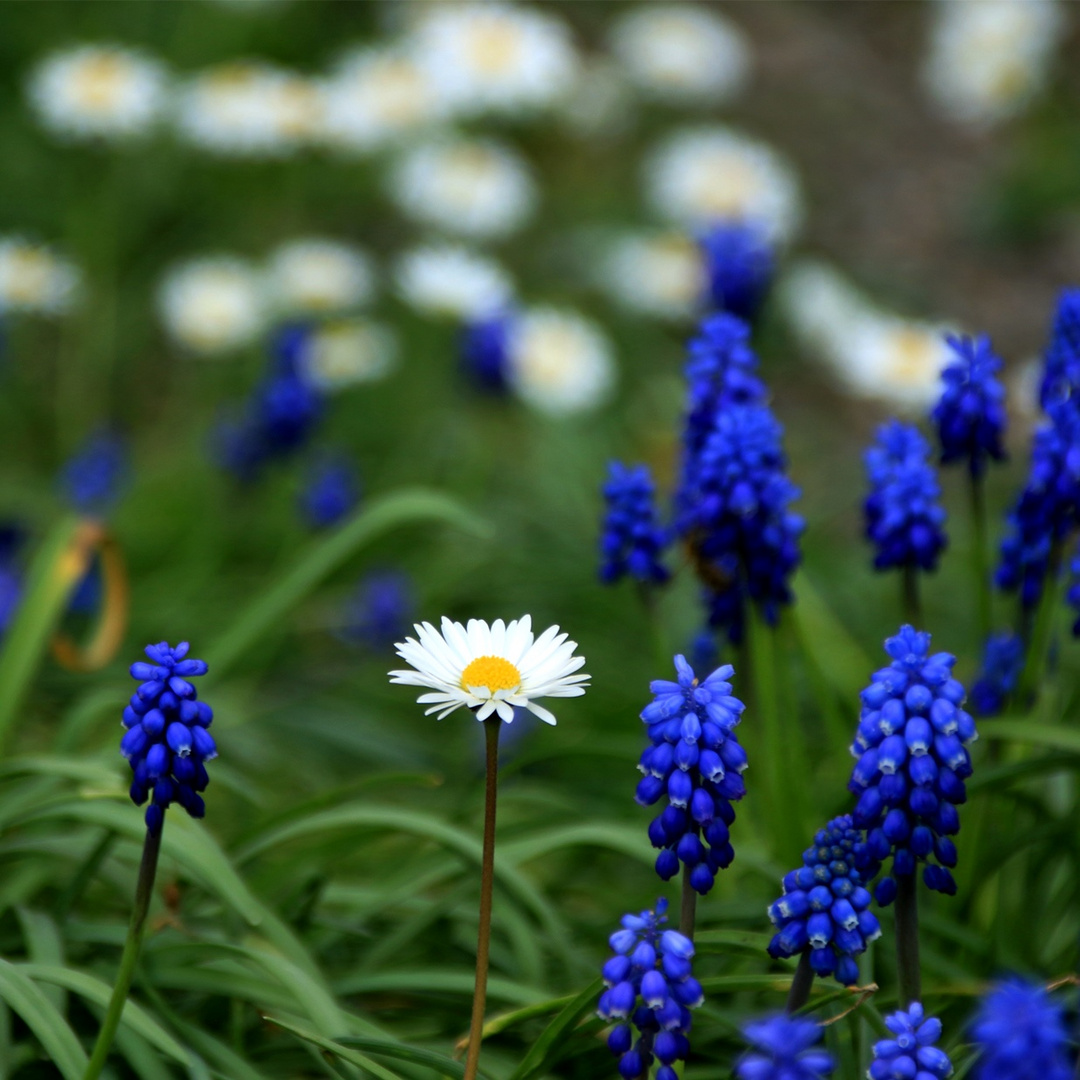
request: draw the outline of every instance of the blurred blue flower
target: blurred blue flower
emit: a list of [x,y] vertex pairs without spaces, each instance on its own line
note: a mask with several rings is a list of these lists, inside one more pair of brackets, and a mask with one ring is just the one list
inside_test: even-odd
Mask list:
[[0,638],[5,633],[13,618],[23,595],[23,580],[21,571],[15,560],[23,539],[23,532],[18,526],[10,524],[0,525]]
[[719,666],[719,651],[715,634],[707,627],[699,631],[692,640],[688,649],[690,664],[696,672],[706,672],[711,671]]
[[609,476],[602,490],[607,507],[600,540],[601,563],[600,578],[605,583],[613,583],[627,575],[641,583],[663,584],[671,576],[659,559],[668,541],[666,530],[660,525],[654,499],[655,487],[647,465],[627,467],[613,460],[609,465]]
[[70,505],[80,513],[99,516],[112,506],[120,496],[129,471],[127,444],[118,436],[108,433],[99,433],[88,439],[76,454],[65,463],[60,472],[59,481],[62,495]]
[[704,259],[709,298],[717,308],[749,321],[755,317],[772,282],[775,271],[775,260],[771,246],[761,229],[751,223],[739,221],[726,221],[717,224],[699,236],[698,243]]
[[985,645],[981,670],[972,687],[971,697],[974,709],[980,716],[992,716],[1001,712],[1008,697],[1017,687],[1024,662],[1024,647],[1022,639],[1011,631],[1007,630],[990,634]]
[[965,460],[973,477],[980,477],[985,470],[988,458],[1003,460],[1005,456],[1002,440],[1006,425],[1005,390],[997,375],[1003,363],[992,351],[989,337],[984,335],[976,339],[966,336],[947,336],[946,340],[956,357],[941,373],[945,388],[931,415],[938,432],[944,464]]
[[310,526],[315,529],[326,528],[339,522],[357,506],[360,496],[360,487],[356,471],[349,461],[339,457],[326,457],[314,465],[308,472],[299,500],[301,514]]
[[841,984],[852,985],[858,981],[859,971],[855,957],[882,933],[878,921],[869,910],[871,896],[865,885],[863,870],[877,870],[869,860],[861,831],[855,828],[850,814],[834,819],[814,836],[814,845],[803,853],[803,867],[788,873],[783,880],[783,895],[768,908],[769,917],[778,931],[767,949],[774,958],[790,957],[809,949],[810,966],[818,976],[834,975]]
[[736,1062],[735,1073],[738,1080],[822,1080],[834,1071],[836,1063],[828,1051],[818,1046],[822,1036],[822,1029],[813,1020],[781,1014],[750,1022],[744,1026],[743,1033],[752,1049]]
[[951,675],[956,657],[946,653],[929,654],[931,636],[906,625],[884,645],[893,662],[873,674],[870,686],[862,691],[860,719],[851,752],[857,759],[848,787],[859,798],[852,818],[856,827],[867,829],[867,852],[878,863],[893,855],[891,875],[880,880],[874,897],[882,907],[892,902],[896,891],[895,878],[914,875],[918,861],[926,862],[922,878],[930,889],[951,895],[957,890],[949,868],[956,866],[957,850],[950,837],[959,831],[958,805],[966,801],[965,779],[973,772],[966,745],[978,737],[973,719],[962,707],[966,694],[963,685]]
[[876,443],[866,450],[864,457],[870,490],[864,504],[865,534],[877,548],[873,566],[880,571],[894,567],[911,567],[929,571],[936,568],[939,554],[947,542],[943,528],[946,514],[939,502],[940,490],[935,470],[928,460],[931,447],[916,427],[893,419],[879,429]]
[[1013,978],[996,986],[983,1000],[970,1031],[980,1051],[973,1074],[976,1080],[1070,1080],[1074,1073],[1068,1062],[1068,1040],[1061,1008],[1042,987]]
[[466,324],[462,329],[459,347],[462,365],[467,376],[479,389],[502,394],[508,389],[507,372],[511,315],[499,314],[474,320]]
[[953,1065],[946,1053],[934,1045],[941,1036],[942,1026],[938,1019],[925,1017],[923,1006],[918,1002],[912,1002],[906,1011],[898,1010],[885,1018],[885,1024],[894,1037],[877,1041],[873,1047],[874,1058],[868,1073],[870,1080],[893,1080],[903,1077],[913,1080],[944,1080],[953,1072]]
[[128,760],[134,774],[130,790],[131,799],[140,806],[153,796],[145,815],[147,828],[155,834],[163,827],[164,813],[173,801],[180,803],[192,817],[204,817],[205,805],[200,794],[209,782],[204,763],[218,755],[215,742],[208,730],[214,715],[209,706],[197,699],[197,690],[188,679],[206,674],[206,662],[187,658],[189,646],[185,641],[172,648],[166,641],[144,648],[150,662],[135,662],[129,672],[140,684],[123,713],[124,734],[120,751]]
[[1053,407],[1070,402],[1075,409],[1080,401],[1080,288],[1067,288],[1062,291],[1059,298],[1050,340],[1045,353],[1043,377],[1040,388],[1040,405],[1049,412]]
[[747,766],[746,754],[733,732],[746,706],[731,693],[732,666],[724,665],[699,682],[682,654],[674,658],[678,681],[655,680],[649,685],[655,699],[640,713],[647,726],[650,744],[642,754],[637,768],[645,775],[637,786],[635,800],[642,806],[652,806],[662,798],[668,803],[648,827],[648,836],[654,847],[660,849],[656,862],[656,871],[665,882],[678,872],[680,862],[688,869],[690,883],[697,892],[705,895],[714,885],[716,873],[731,864],[735,854],[729,840],[729,827],[736,817],[732,803],[746,794],[741,774]]
[[346,606],[345,623],[342,634],[345,640],[362,645],[374,651],[380,650],[403,638],[410,625],[416,605],[413,586],[409,577],[402,570],[372,570],[361,581]]
[[[607,1038],[609,1048],[619,1059],[618,1071],[625,1080],[635,1080],[648,1074],[655,1059],[660,1063],[653,1080],[676,1080],[675,1061],[685,1061],[689,1050],[688,1034],[692,1023],[690,1010],[702,1004],[704,997],[700,983],[692,976],[693,943],[679,932],[665,928],[667,901],[661,898],[654,909],[621,918],[622,929],[612,934],[609,940],[614,955],[604,964],[603,977],[606,987],[600,996],[597,1012],[602,1019],[617,1022]],[[635,1041],[631,1025],[639,1032]]]

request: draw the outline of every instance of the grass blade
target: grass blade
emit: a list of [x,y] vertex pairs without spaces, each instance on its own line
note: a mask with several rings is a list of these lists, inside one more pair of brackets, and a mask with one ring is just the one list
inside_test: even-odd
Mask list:
[[594,1011],[603,985],[602,980],[596,979],[566,1004],[531,1047],[519,1066],[510,1076],[508,1080],[528,1080],[547,1071],[555,1058],[564,1048],[565,1040],[573,1028],[583,1016]]
[[12,1010],[20,1016],[41,1043],[46,1052],[65,1080],[80,1080],[88,1063],[87,1057],[74,1033],[60,1014],[43,993],[25,973],[7,961],[0,959],[0,996]]

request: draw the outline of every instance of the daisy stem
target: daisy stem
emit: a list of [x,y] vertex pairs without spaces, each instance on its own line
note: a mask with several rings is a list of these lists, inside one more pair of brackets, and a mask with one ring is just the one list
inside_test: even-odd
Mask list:
[[913,565],[909,564],[904,566],[901,572],[902,608],[905,620],[914,627],[918,629],[922,621],[922,616],[918,582],[918,569]]
[[992,601],[988,563],[987,540],[987,527],[985,501],[984,481],[982,477],[972,475],[970,486],[972,526],[972,566],[976,581],[976,598],[978,617],[979,642],[985,642],[990,633],[992,625]]
[[494,853],[497,794],[498,740],[502,721],[496,713],[484,720],[486,743],[486,765],[485,804],[477,960],[474,996],[464,1080],[476,1080],[484,1020],[489,959],[494,871]]
[[145,922],[153,889],[161,843],[162,829],[155,833],[148,830],[144,844],[137,882],[133,909],[117,977],[106,1013],[90,1060],[82,1080],[96,1080],[104,1068],[128,996],[141,946]]
[[897,969],[901,1007],[907,1009],[912,1002],[921,1001],[921,975],[919,953],[919,931],[917,897],[918,880],[915,873],[897,877],[897,892],[895,900],[895,931],[897,954]]
[[805,1005],[809,997],[815,974],[810,964],[810,951],[808,947],[801,951],[797,968],[793,978],[786,1003],[785,1010],[788,1014],[793,1014]]

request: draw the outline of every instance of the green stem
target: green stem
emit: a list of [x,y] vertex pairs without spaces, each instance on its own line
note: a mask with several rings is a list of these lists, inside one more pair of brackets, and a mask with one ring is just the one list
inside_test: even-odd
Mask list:
[[797,968],[793,978],[786,1004],[785,1009],[788,1014],[793,1014],[802,1008],[808,1000],[815,974],[810,964],[810,951],[808,947],[801,952]]
[[902,607],[905,621],[917,629],[922,625],[922,615],[918,582],[918,569],[913,565],[904,565],[901,573]]
[[486,741],[486,768],[485,803],[476,977],[464,1080],[476,1080],[484,1020],[488,971],[494,873],[494,854],[497,795],[498,741],[502,721],[496,713],[484,721]]
[[657,672],[665,672],[669,669],[672,662],[672,655],[667,651],[659,615],[658,602],[659,597],[657,589],[649,583],[638,583],[638,593],[646,616],[653,653],[653,657]]
[[1062,550],[1061,541],[1055,541],[1050,552],[1042,593],[1028,643],[1016,699],[1021,708],[1027,708],[1033,700],[1041,681],[1045,661],[1051,638],[1058,597],[1058,581]]
[[145,922],[153,890],[161,841],[161,829],[157,833],[147,832],[142,854],[132,914],[117,977],[107,1011],[83,1080],[96,1080],[104,1067],[128,996],[140,950]]
[[992,602],[987,544],[988,533],[986,515],[984,481],[983,477],[971,475],[970,495],[972,526],[972,566],[975,579],[979,638],[980,642],[985,642],[992,629]]
[[681,934],[693,941],[695,929],[697,894],[690,882],[690,868],[684,864],[682,878],[681,907],[679,929]]
[[919,953],[919,932],[917,898],[917,876],[913,874],[897,877],[897,893],[895,901],[895,927],[900,1005],[906,1009],[912,1002],[921,1001],[921,975]]

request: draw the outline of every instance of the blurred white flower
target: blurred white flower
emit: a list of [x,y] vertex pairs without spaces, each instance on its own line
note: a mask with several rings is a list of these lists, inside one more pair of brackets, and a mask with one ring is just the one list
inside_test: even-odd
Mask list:
[[737,219],[756,222],[772,242],[784,242],[796,232],[801,216],[799,185],[791,166],[773,148],[730,129],[717,126],[679,130],[657,147],[646,163],[646,188],[649,202],[661,216],[681,226],[697,229],[720,220]]
[[586,138],[604,137],[620,134],[634,122],[634,97],[621,66],[609,58],[597,56],[586,59],[580,67],[573,85],[559,103],[559,115],[569,131]]
[[448,110],[432,80],[407,51],[395,48],[365,48],[347,54],[339,63],[325,84],[324,138],[329,145],[339,149],[355,152],[371,151],[444,118]]
[[464,247],[452,245],[433,245],[414,249],[398,257],[394,272],[398,292],[407,303],[423,312],[466,319],[482,318],[505,308],[513,296],[514,286],[509,274],[496,262]]
[[81,275],[72,262],[59,256],[47,246],[36,244],[21,237],[0,237],[0,313],[21,312],[49,315],[59,315],[69,311],[77,297],[81,284]]
[[323,110],[322,86],[295,73],[255,61],[236,61],[209,69],[191,79],[180,93],[177,122],[180,133],[196,146],[211,152],[228,156],[286,156],[313,139],[321,129]]
[[374,289],[374,273],[369,258],[357,248],[338,242],[317,238],[306,238],[281,245],[271,257],[269,269],[269,283],[272,299],[279,310],[304,313],[324,313],[348,311],[368,301]]
[[416,220],[453,233],[479,238],[494,238],[506,235],[521,225],[534,209],[537,199],[536,187],[528,166],[520,156],[504,145],[487,139],[446,138],[419,145],[407,151],[393,169],[390,179],[390,194],[406,215]]
[[161,284],[158,297],[160,313],[167,333],[177,342],[193,352],[209,355],[234,349],[250,343],[264,327],[267,309],[264,282],[248,262],[229,256],[211,256],[182,263],[169,271]]
[[301,354],[301,362],[305,377],[323,391],[333,392],[353,385],[381,380],[395,368],[398,356],[397,340],[392,331],[378,323],[361,317],[323,323],[313,331]]
[[751,53],[744,34],[719,13],[701,5],[668,3],[632,7],[615,22],[612,35],[613,48],[632,82],[649,96],[676,104],[700,103],[709,104],[728,99],[746,85],[751,65]]
[[1029,430],[1045,417],[1039,401],[1042,380],[1045,368],[1045,361],[1039,357],[1031,357],[1010,371],[1007,378],[1007,403],[1011,414],[1018,418],[1025,429]]
[[698,246],[682,232],[654,232],[622,235],[609,244],[600,268],[600,282],[614,299],[626,308],[666,318],[683,318],[692,314],[700,305],[708,285],[705,264]]
[[115,45],[85,45],[54,53],[41,62],[31,74],[28,89],[31,103],[42,124],[58,135],[73,138],[121,139],[143,134],[159,118],[166,102],[167,78],[163,65],[137,51]]
[[496,2],[430,5],[413,31],[417,58],[437,88],[440,98],[459,114],[473,115],[485,112],[512,114],[549,104],[568,91],[577,70],[577,56],[566,25],[550,14],[551,4],[543,11]]
[[563,415],[592,410],[608,400],[614,388],[616,372],[611,346],[604,334],[593,322],[572,311],[543,307],[528,310],[510,321],[507,351],[507,381],[512,390],[528,405],[549,415]]
[[1056,0],[939,0],[932,7],[931,43],[924,74],[931,96],[950,118],[977,127],[989,126],[1021,111],[1033,99],[1045,83],[1054,47],[1064,34],[1064,17]]

